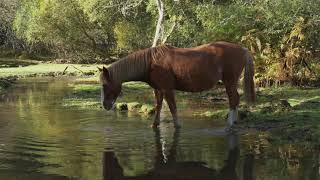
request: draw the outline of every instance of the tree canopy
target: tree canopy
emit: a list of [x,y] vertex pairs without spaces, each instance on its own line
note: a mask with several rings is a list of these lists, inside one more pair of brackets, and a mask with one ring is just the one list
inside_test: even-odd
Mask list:
[[[306,78],[319,78],[320,30],[320,3],[316,0],[249,0],[162,0],[164,7],[164,14],[162,27],[161,39],[175,46],[182,47],[189,47],[220,40],[235,42],[249,48],[255,57],[257,70],[256,79],[262,82],[275,82],[289,79],[293,81],[302,81]],[[145,47],[151,47],[158,19],[158,12],[156,0],[32,0],[10,1],[6,0],[0,2],[0,8],[5,10],[0,13],[0,43],[1,48],[9,47],[32,53],[39,53],[44,52],[52,56],[62,58],[68,58],[73,61],[86,62],[107,61]]]

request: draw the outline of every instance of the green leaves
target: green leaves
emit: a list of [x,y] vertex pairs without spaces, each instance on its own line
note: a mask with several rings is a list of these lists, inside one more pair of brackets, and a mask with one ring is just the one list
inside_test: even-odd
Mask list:
[[[175,46],[182,47],[189,47],[220,40],[235,42],[242,44],[251,50],[255,57],[256,69],[262,80],[271,79],[276,80],[298,78],[311,78],[311,71],[320,72],[316,54],[320,51],[320,5],[317,0],[256,0],[248,1],[242,0],[216,1],[208,0],[199,1],[193,0],[176,1],[168,0],[163,0],[165,12],[162,35],[161,39]],[[154,0],[143,1],[139,0],[76,0],[72,1],[50,0],[22,0],[21,2],[4,0],[0,4],[7,4],[1,7],[12,7],[11,14],[15,17],[7,18],[10,14],[0,10],[0,20],[4,20],[3,29],[8,29],[11,21],[16,34],[26,45],[22,46],[30,53],[36,53],[44,51],[38,47],[49,47],[46,51],[60,58],[68,58],[72,61],[86,62],[102,60],[106,61],[112,57],[119,57],[136,50],[151,46],[158,17],[158,10]],[[2,33],[0,37],[9,37]],[[11,37],[11,41],[19,41],[16,39]],[[286,69],[289,63],[291,68]]]

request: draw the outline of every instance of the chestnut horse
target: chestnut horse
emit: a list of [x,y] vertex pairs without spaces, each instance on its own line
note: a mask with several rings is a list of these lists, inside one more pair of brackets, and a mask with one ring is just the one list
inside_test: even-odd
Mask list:
[[122,83],[130,81],[142,81],[147,83],[153,88],[156,102],[156,109],[153,127],[158,127],[160,120],[160,113],[162,106],[163,98],[166,100],[173,118],[175,128],[181,127],[177,114],[175,95],[175,90],[191,92],[198,92],[211,89],[221,79],[225,86],[229,101],[229,106],[230,110],[228,115],[227,124],[229,128],[238,120],[238,115],[239,95],[237,91],[237,85],[241,74],[244,68],[244,90],[245,100],[250,103],[255,101],[255,95],[254,82],[253,78],[254,74],[253,60],[251,55],[247,49],[235,44],[224,42],[217,42],[215,43],[206,44],[192,48],[178,48],[167,45],[162,45],[155,47],[149,48],[135,52],[105,68],[100,69],[100,81],[102,85],[101,95],[102,105],[106,110],[110,110],[114,104],[121,91]]

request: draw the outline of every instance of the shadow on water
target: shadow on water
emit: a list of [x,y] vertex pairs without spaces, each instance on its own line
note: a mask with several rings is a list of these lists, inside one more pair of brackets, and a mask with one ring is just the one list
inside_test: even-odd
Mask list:
[[[180,130],[175,130],[171,147],[168,156],[165,155],[164,150],[165,148],[163,143],[161,143],[161,134],[160,129],[155,129],[155,145],[156,151],[154,159],[154,168],[144,174],[135,176],[125,176],[123,170],[114,151],[109,151],[103,153],[103,180],[132,180],[130,179],[139,180],[209,180],[236,180],[240,178],[236,171],[237,162],[239,159],[240,154],[239,143],[239,136],[235,133],[231,133],[227,135],[228,147],[228,155],[224,166],[220,169],[215,169],[207,167],[205,162],[197,161],[177,161],[177,148],[179,145]],[[254,154],[249,154],[245,156],[243,168],[243,179],[248,180],[253,180],[253,172]]]

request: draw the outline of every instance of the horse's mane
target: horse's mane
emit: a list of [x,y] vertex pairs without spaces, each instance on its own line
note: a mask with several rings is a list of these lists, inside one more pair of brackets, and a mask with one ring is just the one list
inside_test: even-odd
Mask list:
[[145,73],[149,71],[150,65],[152,61],[156,63],[161,57],[165,55],[167,51],[173,48],[172,46],[164,44],[165,45],[161,45],[154,47],[148,48],[134,52],[112,64],[108,67],[108,70],[111,77],[115,82],[125,82],[131,80],[142,80],[139,78],[142,78],[145,74]]
[[130,54],[122,59],[131,59],[129,60],[136,59],[144,59],[144,61],[154,60],[155,61],[160,58],[170,49],[174,48],[174,47],[167,44],[162,44],[164,45],[155,46],[157,47],[152,47],[140,50]]

